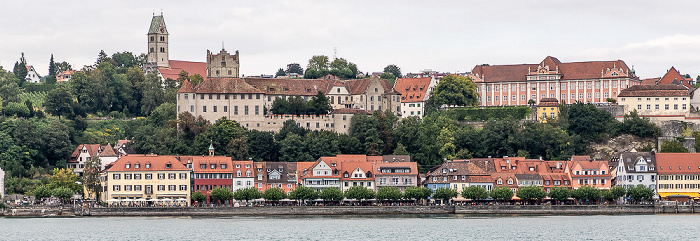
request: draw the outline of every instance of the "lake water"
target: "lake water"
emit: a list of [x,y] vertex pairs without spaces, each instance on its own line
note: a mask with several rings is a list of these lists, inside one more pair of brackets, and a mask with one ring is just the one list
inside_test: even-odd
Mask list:
[[0,218],[0,239],[5,240],[192,240],[395,240],[660,240],[672,239],[681,240],[697,240],[700,235],[700,215],[673,215],[554,216],[484,216],[462,215],[409,215],[357,216],[293,216],[206,218],[172,217],[45,218]]

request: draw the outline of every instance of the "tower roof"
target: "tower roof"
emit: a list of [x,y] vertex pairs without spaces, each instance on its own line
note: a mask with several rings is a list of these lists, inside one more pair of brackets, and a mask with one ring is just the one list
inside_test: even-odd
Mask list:
[[[164,19],[162,15],[158,15],[160,16],[153,16],[151,24],[149,30],[148,34],[153,34],[160,33],[167,34],[167,29],[165,28],[165,24]],[[160,30],[162,26],[163,30],[162,33]]]

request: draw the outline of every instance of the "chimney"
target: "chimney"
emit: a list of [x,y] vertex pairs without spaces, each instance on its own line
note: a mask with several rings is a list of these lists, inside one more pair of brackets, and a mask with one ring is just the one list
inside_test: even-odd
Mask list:
[[492,156],[488,156],[489,160],[491,157]]

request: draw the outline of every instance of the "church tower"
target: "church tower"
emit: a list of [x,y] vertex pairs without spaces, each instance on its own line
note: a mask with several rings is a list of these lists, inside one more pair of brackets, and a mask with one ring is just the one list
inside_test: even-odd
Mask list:
[[148,37],[148,46],[147,65],[152,68],[159,67],[169,67],[168,44],[168,32],[164,20],[162,13],[158,16],[153,16],[147,37]]

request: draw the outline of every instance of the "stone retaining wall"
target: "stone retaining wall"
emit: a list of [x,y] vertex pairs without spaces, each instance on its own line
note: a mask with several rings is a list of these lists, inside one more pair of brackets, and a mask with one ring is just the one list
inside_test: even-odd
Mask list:
[[488,205],[486,206],[457,206],[455,212],[458,214],[625,214],[648,213],[656,213],[655,205],[563,205],[559,206],[541,205]]

